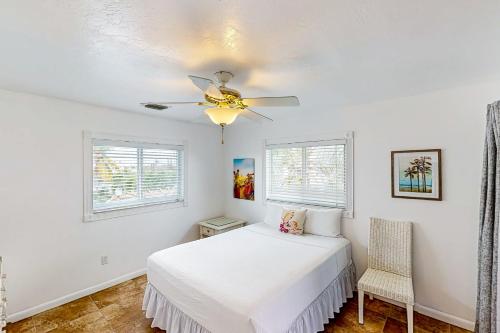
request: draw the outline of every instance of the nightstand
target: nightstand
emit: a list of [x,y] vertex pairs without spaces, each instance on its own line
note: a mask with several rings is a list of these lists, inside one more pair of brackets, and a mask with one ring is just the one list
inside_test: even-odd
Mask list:
[[222,217],[211,219],[199,222],[200,232],[200,238],[204,238],[216,235],[245,226],[246,222],[245,221],[232,218]]

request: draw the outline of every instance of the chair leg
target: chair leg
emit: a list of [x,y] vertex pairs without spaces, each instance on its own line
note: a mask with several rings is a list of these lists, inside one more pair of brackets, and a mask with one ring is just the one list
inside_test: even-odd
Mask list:
[[411,304],[407,304],[407,315],[408,329],[408,333],[413,333],[413,305]]
[[360,324],[364,324],[363,314],[364,298],[364,291],[358,289],[358,306],[359,322]]

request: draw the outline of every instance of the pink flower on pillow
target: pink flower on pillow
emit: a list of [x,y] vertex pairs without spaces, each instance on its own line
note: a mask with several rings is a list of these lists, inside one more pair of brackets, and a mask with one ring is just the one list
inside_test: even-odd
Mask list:
[[280,226],[280,232],[294,234],[299,235],[303,233],[303,228],[305,217],[305,210],[293,210],[283,209]]

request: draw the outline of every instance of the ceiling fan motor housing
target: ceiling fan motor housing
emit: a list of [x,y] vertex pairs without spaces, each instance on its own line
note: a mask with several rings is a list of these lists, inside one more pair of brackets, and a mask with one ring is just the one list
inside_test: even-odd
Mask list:
[[223,86],[222,85],[219,89],[222,94],[225,98],[221,100],[212,96],[205,94],[205,99],[207,102],[215,104],[222,107],[226,106],[227,107],[242,107],[244,106],[239,104],[241,104],[241,95],[239,91]]

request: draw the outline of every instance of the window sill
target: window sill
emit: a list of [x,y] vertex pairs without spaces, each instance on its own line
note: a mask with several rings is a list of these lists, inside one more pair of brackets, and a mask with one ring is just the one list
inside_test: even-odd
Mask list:
[[90,222],[102,220],[111,219],[127,216],[143,214],[151,212],[161,211],[162,210],[183,207],[187,207],[187,201],[182,202],[164,203],[153,204],[136,207],[126,207],[110,210],[85,214],[83,218],[83,222]]

